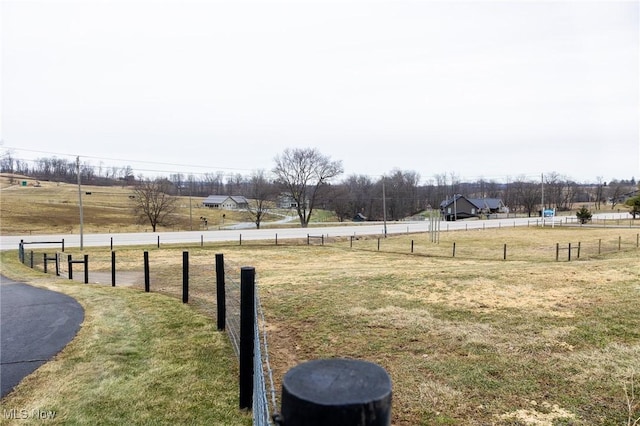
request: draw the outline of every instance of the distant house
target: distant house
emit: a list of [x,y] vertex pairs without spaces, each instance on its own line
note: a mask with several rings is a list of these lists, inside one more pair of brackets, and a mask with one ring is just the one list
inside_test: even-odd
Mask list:
[[625,203],[628,199],[632,198],[639,195],[640,194],[640,190],[635,190],[620,195],[614,198],[610,197],[607,201],[612,204],[621,204]]
[[365,216],[361,213],[357,213],[353,218],[352,220],[355,222],[362,222],[367,221],[367,217]]
[[210,195],[202,202],[205,207],[216,209],[231,210],[248,209],[248,200],[243,196],[212,195]]
[[[298,203],[294,197],[289,193],[281,193],[277,198],[277,204],[278,208],[285,209],[294,209],[298,208]],[[305,200],[305,207],[308,208],[309,204],[309,200]]]
[[444,201],[440,204],[440,211],[447,221],[477,217],[491,214],[504,213],[509,211],[500,198],[469,198],[458,194],[452,198]]
[[277,204],[279,208],[286,209],[297,208],[298,205],[296,201],[292,195],[284,193],[283,193],[279,195],[277,200]]

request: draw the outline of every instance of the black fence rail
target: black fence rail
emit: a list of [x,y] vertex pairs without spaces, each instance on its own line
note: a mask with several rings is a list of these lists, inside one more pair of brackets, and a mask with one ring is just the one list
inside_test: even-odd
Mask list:
[[266,328],[256,284],[256,275],[254,267],[244,267],[224,259],[222,254],[211,255],[199,253],[193,256],[189,251],[182,251],[181,257],[176,250],[144,251],[138,260],[133,260],[130,254],[119,260],[117,252],[93,252],[91,256],[58,252],[53,254],[27,250],[21,245],[19,254],[21,263],[46,273],[50,273],[49,263],[55,263],[55,274],[73,281],[81,279],[84,283],[126,286],[137,288],[141,291],[162,293],[188,303],[217,322],[217,328],[226,333],[239,362],[239,408],[253,411],[255,425],[272,425],[272,414],[276,408],[274,382],[269,360]]

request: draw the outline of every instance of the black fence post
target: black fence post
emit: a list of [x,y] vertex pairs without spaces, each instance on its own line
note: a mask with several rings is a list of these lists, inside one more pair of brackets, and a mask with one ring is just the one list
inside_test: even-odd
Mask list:
[[33,251],[30,251],[30,266],[33,270],[34,264],[34,255]]
[[72,255],[68,255],[68,268],[69,274],[68,272],[69,278],[69,280],[72,280],[73,276],[72,267]]
[[572,250],[571,243],[568,243],[568,260],[570,263],[571,259],[571,252]]
[[183,255],[183,286],[182,303],[188,303],[189,283],[189,252],[184,250]]
[[456,253],[456,243],[454,242],[453,241],[452,257],[455,257]]
[[307,234],[307,245],[310,245],[310,236],[311,235]]
[[621,249],[621,236],[619,236],[618,241],[618,251],[622,250]]
[[56,276],[59,276],[60,274],[59,261],[60,263],[59,255],[56,251],[55,258],[56,272]]
[[47,272],[47,265],[48,261],[47,254],[45,253],[43,254],[44,270],[45,275]]
[[116,255],[115,251],[112,251],[111,254],[111,262],[112,266],[111,270],[112,286],[113,287],[117,286],[116,285]]
[[275,237],[275,244],[277,247],[278,243],[278,235],[276,232]]
[[88,262],[89,256],[90,255],[86,254],[84,256],[84,283],[87,284],[88,284],[89,280],[89,271]]
[[578,242],[577,255],[576,259],[580,259],[581,246],[581,242]]
[[113,237],[110,237],[110,250],[113,251]]
[[353,241],[354,237],[352,236],[350,236],[350,248],[354,247],[353,246]]
[[239,244],[241,247],[242,243],[242,234],[239,234]]
[[391,380],[387,372],[379,365],[360,360],[334,358],[308,361],[289,370],[283,378],[281,415],[276,419],[279,424],[289,426],[348,426],[352,425],[369,426],[387,426],[391,424],[391,415],[392,393]]
[[377,250],[380,251],[380,237],[378,237],[377,244]]
[[505,242],[503,249],[503,260],[506,260],[507,258],[507,245]]
[[217,309],[217,327],[219,331],[225,330],[226,318],[226,306],[225,283],[224,260],[224,254],[215,254],[216,278]]
[[241,409],[251,409],[253,400],[253,373],[255,327],[255,268],[251,267],[241,267],[241,295],[240,340],[239,390],[239,404]]
[[157,239],[157,248],[160,248],[160,237],[158,234]]
[[144,278],[145,292],[150,292],[150,288],[149,269],[149,255],[148,251],[144,251]]
[[62,252],[66,251],[65,250],[65,243],[64,239],[61,240],[61,244]]
[[559,243],[556,243],[556,261],[559,261]]

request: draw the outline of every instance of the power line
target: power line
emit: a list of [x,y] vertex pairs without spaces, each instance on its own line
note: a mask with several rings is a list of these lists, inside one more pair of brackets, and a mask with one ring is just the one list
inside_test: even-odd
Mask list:
[[[253,171],[252,169],[240,168],[208,166],[201,165],[174,163],[158,162],[142,160],[136,160],[85,155],[79,154],[80,158],[85,159],[90,159],[98,161],[103,161],[118,162],[126,164],[130,163],[135,164],[145,164],[161,166],[167,166],[179,168],[198,169],[220,170],[239,171]],[[25,149],[21,147],[6,146],[6,150],[13,150],[21,152],[28,152],[38,154],[68,157],[73,159],[79,155],[73,154],[57,152]],[[138,169],[139,171],[166,173],[177,172],[173,170],[157,169]],[[38,159],[19,159],[22,161],[38,162]],[[198,172],[194,174],[204,174],[207,172]],[[92,165],[92,168],[101,167]]]

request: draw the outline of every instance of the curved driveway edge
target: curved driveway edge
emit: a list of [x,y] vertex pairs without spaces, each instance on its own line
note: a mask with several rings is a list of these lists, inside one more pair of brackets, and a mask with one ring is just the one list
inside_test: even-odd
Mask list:
[[84,318],[84,309],[75,299],[63,294],[12,281],[0,275],[0,379],[1,397],[7,395],[22,379],[52,358],[70,342],[77,333]]

